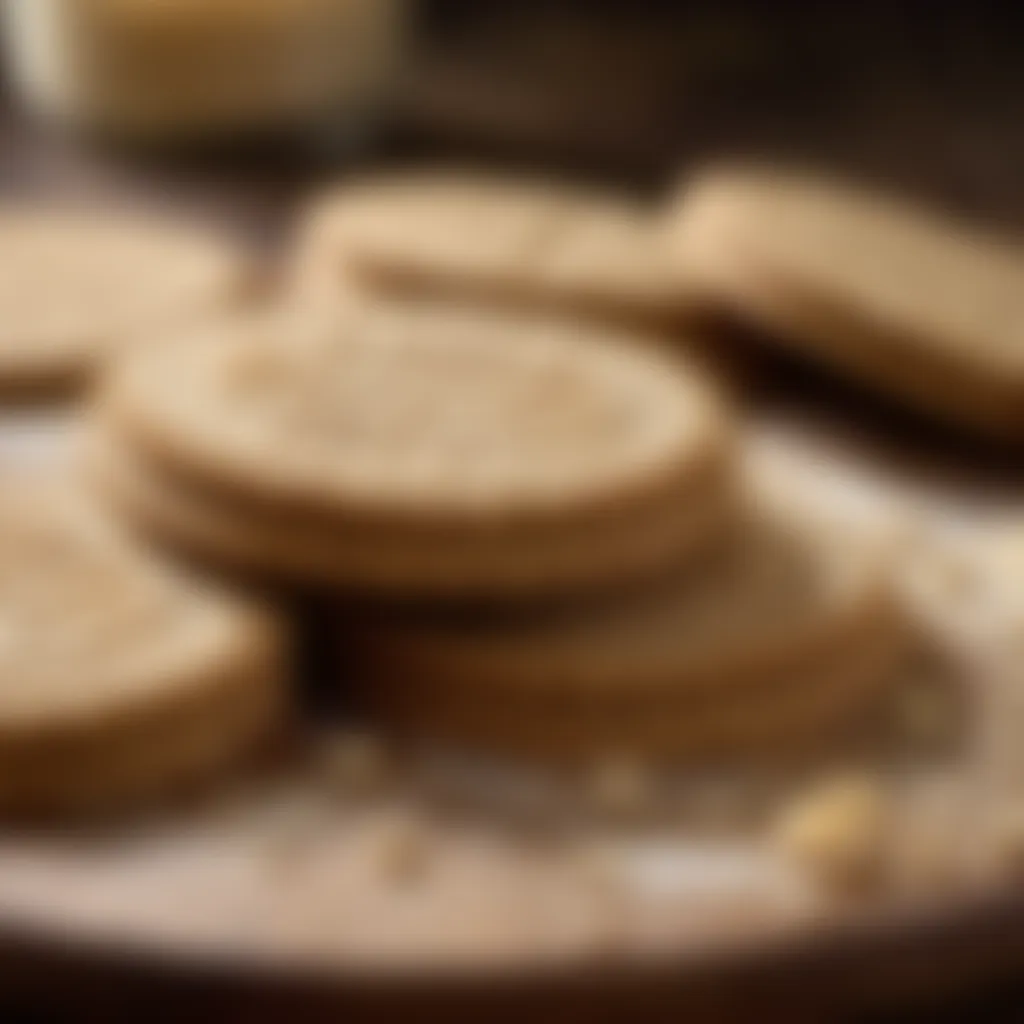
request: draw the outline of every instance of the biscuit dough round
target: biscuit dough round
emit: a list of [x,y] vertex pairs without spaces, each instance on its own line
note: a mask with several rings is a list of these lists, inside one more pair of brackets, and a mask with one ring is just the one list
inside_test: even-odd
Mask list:
[[0,757],[0,812],[23,814],[51,813],[122,804],[205,776],[217,766],[238,757],[274,725],[283,706],[285,636],[281,623],[265,608],[215,590],[167,565],[111,524],[89,500],[68,485],[20,484],[0,497]]
[[228,242],[204,231],[129,214],[73,206],[61,207],[6,203],[0,207],[0,392],[13,395],[72,391],[86,383],[109,356],[130,345],[145,341],[155,332],[231,302],[242,293],[246,277],[245,260]]
[[671,270],[660,220],[654,210],[623,196],[550,182],[511,179],[454,171],[433,171],[381,177],[334,189],[311,204],[301,234],[297,262],[322,283],[331,275],[341,282],[355,282],[381,295],[410,294],[494,302],[512,307],[552,310],[636,324],[668,326],[682,323],[688,308],[686,293]]
[[735,534],[699,563],[685,567],[656,584],[597,602],[506,612],[414,612],[381,619],[339,611],[339,657],[368,703],[405,728],[475,741],[492,735],[504,746],[546,740],[550,748],[563,736],[565,752],[685,753],[732,748],[762,738],[804,740],[879,689],[892,665],[903,634],[879,559],[867,548],[809,516],[760,507],[735,527]]
[[670,226],[672,261],[697,302],[758,328],[764,336],[927,414],[1012,442],[1024,436],[1024,368],[1018,334],[1024,278],[1024,248],[903,202],[830,181],[824,177],[754,166],[712,169],[685,187]]
[[236,550],[246,535],[270,539],[265,568],[273,573],[299,549],[313,551],[324,576],[339,584],[377,586],[405,591],[541,589],[630,574],[695,549],[727,519],[732,490],[730,418],[713,387],[677,359],[601,331],[578,331],[544,321],[511,321],[433,306],[357,312],[311,335],[277,322],[213,327],[136,354],[114,373],[98,410],[105,429],[141,468],[149,483],[178,494],[176,522],[181,527],[187,510],[209,539],[216,524],[239,526]]

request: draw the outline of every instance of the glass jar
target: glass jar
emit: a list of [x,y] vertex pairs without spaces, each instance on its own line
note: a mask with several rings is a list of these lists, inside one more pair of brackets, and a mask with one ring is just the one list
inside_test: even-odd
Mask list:
[[32,111],[66,126],[130,140],[215,140],[323,124],[366,115],[380,100],[396,72],[405,11],[404,0],[3,0],[10,65],[15,83]]

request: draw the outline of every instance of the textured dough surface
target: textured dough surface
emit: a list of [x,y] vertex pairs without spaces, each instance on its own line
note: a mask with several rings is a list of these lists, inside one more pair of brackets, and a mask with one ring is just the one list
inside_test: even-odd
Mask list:
[[433,305],[359,312],[315,329],[297,329],[281,321],[219,325],[135,354],[113,374],[96,412],[118,448],[140,466],[148,486],[183,492],[176,525],[184,525],[185,503],[208,527],[237,520],[241,533],[278,536],[275,547],[322,552],[337,582],[371,582],[377,570],[407,584],[464,576],[470,588],[502,587],[524,575],[543,585],[625,573],[671,559],[715,532],[731,501],[731,424],[716,390],[686,364],[634,339],[535,320],[510,321]]

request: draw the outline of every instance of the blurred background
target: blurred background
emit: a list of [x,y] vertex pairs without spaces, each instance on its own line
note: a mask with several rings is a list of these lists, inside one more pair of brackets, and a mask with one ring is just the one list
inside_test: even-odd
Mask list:
[[[110,0],[7,0],[8,59],[0,151],[2,183],[29,188],[91,184],[88,168],[68,161],[66,141],[53,139],[54,119],[80,134],[105,134],[137,148],[232,150],[272,126],[278,137],[226,192],[249,213],[281,199],[295,178],[364,160],[464,157],[541,165],[650,186],[672,179],[682,163],[708,156],[768,153],[809,159],[924,191],[950,205],[1019,219],[1023,212],[1017,192],[1024,152],[1018,137],[1020,5],[991,2],[708,2],[545,0],[325,0],[280,6],[262,0],[179,3],[234,33],[228,47],[211,31],[200,45],[197,30],[157,28],[148,44],[143,27],[110,29],[128,11],[170,21],[174,3],[135,4]],[[219,117],[212,117],[215,75],[230,79],[233,62],[244,101],[224,102]],[[240,43],[238,23],[260,8],[268,38],[251,26],[249,52]],[[275,79],[305,83],[289,107],[269,84]],[[190,93],[160,68],[190,66]],[[155,109],[176,101],[176,116],[146,113],[147,92]],[[118,110],[130,82],[138,110]],[[343,16],[333,36],[322,29],[340,10]],[[25,110],[47,114],[45,131]],[[18,82],[28,103],[12,102]],[[269,123],[259,125],[260,102]]]

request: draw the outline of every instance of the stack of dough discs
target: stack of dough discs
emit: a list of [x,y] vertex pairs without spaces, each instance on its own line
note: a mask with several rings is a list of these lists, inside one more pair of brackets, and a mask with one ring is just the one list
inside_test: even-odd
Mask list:
[[83,385],[109,356],[157,331],[238,298],[246,283],[246,262],[228,242],[201,231],[132,215],[87,210],[80,207],[55,208],[13,204],[0,211],[0,393],[16,396],[67,391]]
[[1024,310],[1024,248],[890,199],[793,172],[735,168],[708,172],[685,189],[670,231],[674,259],[691,295],[765,330],[775,340],[847,373],[924,411],[990,433],[1019,441],[1024,435],[1024,365],[1019,326]]
[[360,310],[322,329],[299,331],[289,317],[221,324],[137,352],[117,369],[96,405],[90,463],[103,490],[139,525],[212,563],[301,583],[320,583],[396,597],[514,597],[620,582],[661,568],[703,547],[727,522],[734,492],[728,417],[713,387],[674,356],[603,331],[419,305]]
[[278,722],[283,711],[285,637],[281,626],[269,611],[202,585],[165,564],[110,523],[83,495],[66,486],[39,482],[6,487],[0,504],[0,813],[24,817],[123,807],[204,778],[247,752]]
[[679,325],[686,310],[686,300],[666,257],[661,221],[652,210],[623,197],[563,186],[452,173],[434,172],[375,179],[342,187],[315,202],[307,216],[299,246],[300,283],[317,292],[337,286],[348,292],[353,286],[383,296],[416,294],[575,314],[581,317],[663,327]]
[[611,755],[682,757],[794,751],[827,740],[891,680],[904,638],[875,548],[839,534],[830,520],[768,500],[755,501],[735,534],[701,560],[653,586],[595,603],[508,613],[364,618],[349,611],[340,640],[343,671],[371,708],[398,730],[475,749],[566,760]]

